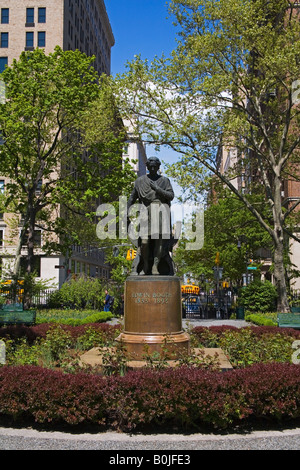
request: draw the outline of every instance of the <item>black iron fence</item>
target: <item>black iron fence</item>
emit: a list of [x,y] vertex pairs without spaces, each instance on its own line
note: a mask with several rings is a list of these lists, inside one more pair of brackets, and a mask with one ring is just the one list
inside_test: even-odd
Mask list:
[[47,289],[40,291],[40,292],[32,297],[32,305],[36,307],[40,307],[45,306],[49,303],[50,298],[53,293],[56,292],[56,289]]
[[[22,286],[13,289],[9,286],[4,286],[0,291],[0,295],[2,295],[5,303],[9,304],[15,302],[22,303],[23,301],[24,290],[23,290]],[[44,289],[33,295],[31,299],[31,307],[46,307],[49,302],[51,296],[57,289]]]
[[214,319],[225,319],[229,318],[232,312],[233,297],[231,291],[222,291],[215,294],[211,294],[201,293],[198,295],[186,295],[183,299],[182,303],[183,317],[185,318]]

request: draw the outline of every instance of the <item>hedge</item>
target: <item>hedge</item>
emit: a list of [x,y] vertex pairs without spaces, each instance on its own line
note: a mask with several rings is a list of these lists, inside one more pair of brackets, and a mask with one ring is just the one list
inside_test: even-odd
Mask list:
[[[75,315],[71,310],[64,311],[64,313],[68,315],[68,318],[62,318],[58,316],[58,318],[52,318],[54,319],[49,318],[49,314],[45,317],[42,316],[43,312],[42,312],[37,315],[37,319],[36,323],[40,324],[45,323],[49,323],[64,324],[73,326],[77,326],[89,323],[95,323],[106,322],[112,319],[113,317],[112,313],[103,311],[99,312],[86,311],[91,313],[81,318],[76,318],[76,314],[78,314],[78,311],[75,311]],[[80,313],[84,316],[84,311]]]
[[248,321],[252,323],[257,325],[272,326],[278,326],[278,322],[273,320],[273,319],[265,317],[265,316],[257,314],[250,314],[246,316],[246,321]]
[[65,424],[75,427],[80,425],[89,426],[94,425],[104,430],[114,430],[126,432],[149,429],[164,432],[168,429],[191,431],[206,428],[225,429],[239,424],[243,426],[259,419],[269,423],[294,422],[300,417],[300,366],[293,364],[259,364],[243,369],[220,372],[212,372],[191,367],[171,368],[160,371],[148,369],[129,372],[124,377],[116,376],[100,376],[81,373],[73,375],[33,366],[0,367],[0,424],[10,418],[14,420],[14,424],[42,423],[44,427]]
[[9,339],[16,340],[25,337],[29,344],[33,344],[38,338],[46,338],[47,332],[51,329],[58,327],[69,333],[74,340],[86,333],[88,330],[92,329],[102,333],[110,341],[114,339],[120,330],[120,325],[111,325],[107,323],[86,323],[76,326],[64,324],[57,325],[52,323],[43,323],[35,326],[15,325],[0,327],[0,339],[11,338]]

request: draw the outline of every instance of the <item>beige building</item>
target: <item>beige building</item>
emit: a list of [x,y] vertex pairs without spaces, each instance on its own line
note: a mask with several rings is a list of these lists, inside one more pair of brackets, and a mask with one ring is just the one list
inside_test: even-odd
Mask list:
[[[94,68],[100,73],[110,74],[111,50],[114,44],[114,37],[103,0],[0,0],[0,74],[4,69],[5,65],[11,65],[13,59],[18,58],[22,52],[36,48],[44,49],[46,53],[52,52],[57,45],[66,50],[80,50],[90,56],[95,54]],[[36,271],[41,279],[51,279],[53,283],[59,286],[72,274],[84,273],[88,275],[109,278],[109,267],[105,264],[104,253],[93,247],[89,246],[85,247],[73,246],[67,258],[59,255],[50,257],[43,254],[43,232],[37,229],[36,236]],[[0,214],[0,258],[4,272],[12,268],[14,248],[11,238],[11,231],[8,214]],[[0,176],[0,191],[4,191],[6,180]]]
[[0,0],[1,15],[0,32],[0,72],[6,64],[10,65],[13,59],[18,57],[22,51],[31,50],[38,47],[44,49],[46,53],[52,52],[57,44],[65,50],[80,50],[90,56],[94,54],[96,58],[94,66],[99,73],[110,74],[111,50],[114,44],[114,37],[103,0]]

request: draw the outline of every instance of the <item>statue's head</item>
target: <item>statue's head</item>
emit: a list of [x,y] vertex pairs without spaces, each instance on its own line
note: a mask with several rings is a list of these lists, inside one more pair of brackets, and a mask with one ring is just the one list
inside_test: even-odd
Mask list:
[[157,167],[158,170],[161,164],[160,160],[156,157],[149,157],[147,160],[147,161],[146,165],[149,170],[149,167],[153,167],[153,166]]

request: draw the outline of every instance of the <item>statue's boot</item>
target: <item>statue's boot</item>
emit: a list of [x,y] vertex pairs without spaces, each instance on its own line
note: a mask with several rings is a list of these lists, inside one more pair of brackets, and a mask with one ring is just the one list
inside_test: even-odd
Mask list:
[[152,275],[159,275],[158,266],[159,262],[159,258],[154,258],[154,262],[152,268]]

